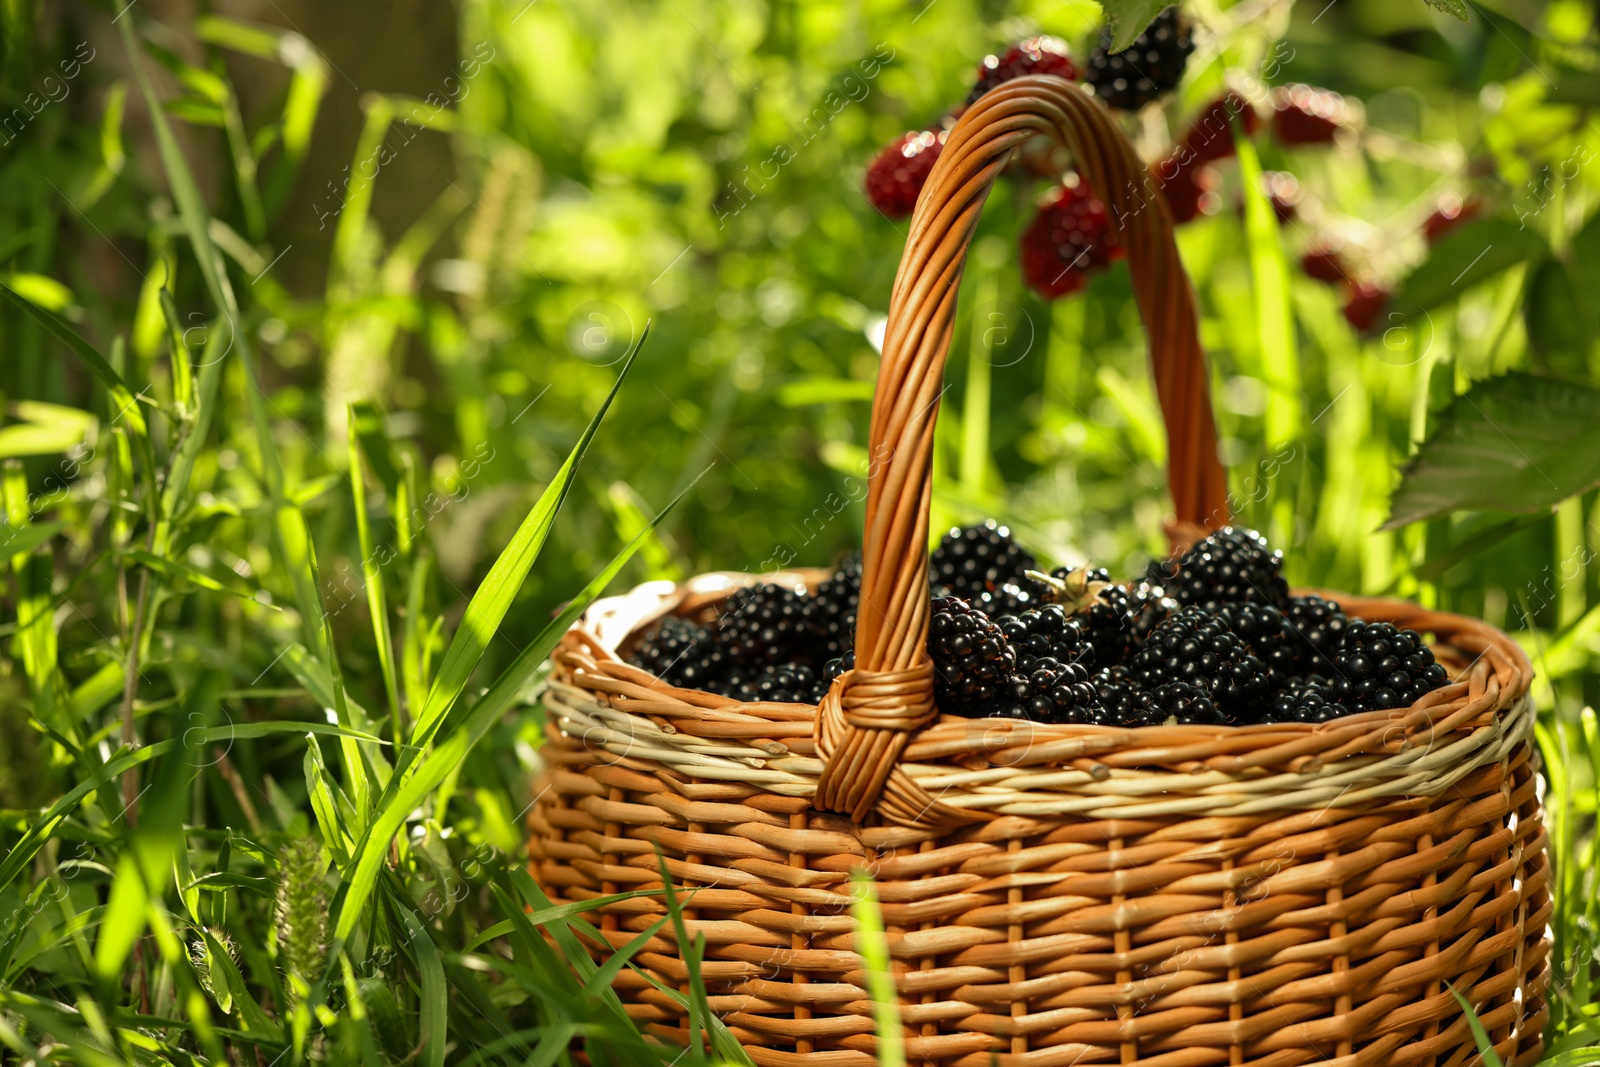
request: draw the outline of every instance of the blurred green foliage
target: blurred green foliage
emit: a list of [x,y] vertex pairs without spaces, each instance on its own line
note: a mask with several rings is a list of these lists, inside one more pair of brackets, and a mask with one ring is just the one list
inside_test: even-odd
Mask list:
[[[304,37],[275,3],[229,5],[253,17],[170,18],[154,5],[22,3],[0,7],[0,283],[88,339],[128,388],[121,398],[18,300],[0,304],[0,425],[7,581],[0,611],[0,837],[18,858],[0,889],[0,1040],[38,1060],[37,1034],[70,1032],[81,1060],[218,1057],[223,1045],[364,1058],[523,1058],[573,1040],[558,1018],[620,1041],[617,1063],[649,1060],[610,1005],[552,953],[523,908],[570,949],[581,917],[551,916],[515,867],[539,727],[527,706],[467,728],[556,612],[701,471],[707,471],[617,580],[826,562],[857,543],[875,354],[906,225],[878,216],[859,190],[863,167],[895,135],[933,123],[964,95],[981,56],[1040,30],[1091,47],[1102,17],[1096,3],[467,0],[443,64],[358,84],[341,69],[388,31],[374,9],[337,43]],[[1227,86],[1262,101],[1272,86],[1300,80],[1346,93],[1365,116],[1332,147],[1285,149],[1263,134],[1223,173],[1213,212],[1179,233],[1197,293],[1236,517],[1273,537],[1297,583],[1403,596],[1505,625],[1536,657],[1556,856],[1557,1045],[1595,1042],[1595,819],[1600,582],[1595,491],[1382,529],[1400,470],[1457,395],[1513,369],[1593,385],[1600,374],[1600,246],[1595,9],[1589,0],[1474,4],[1464,24],[1420,3],[1196,0],[1201,46],[1173,100],[1128,126],[1152,160]],[[1127,575],[1162,548],[1164,443],[1124,267],[1051,305],[1021,285],[1014,248],[1046,181],[1018,174],[997,187],[973,248],[938,433],[935,527],[995,515],[1054,562],[1091,558]],[[456,760],[412,809],[379,802],[390,751],[350,733],[411,741],[474,592],[492,586],[508,598],[431,750]],[[526,582],[484,581],[598,409],[649,322],[652,332]],[[1396,294],[1378,328],[1363,335],[1340,316],[1340,294],[1293,266],[1305,249],[1326,240]],[[360,911],[341,912],[361,838],[383,811],[406,827]],[[134,933],[102,931],[118,874],[176,866]],[[1274,228],[1239,167],[1293,172],[1304,194],[1295,219]],[[334,928],[279,943],[287,913],[357,924],[320,986],[305,962]],[[1419,229],[1443,194],[1481,200],[1485,215],[1430,248]],[[161,775],[122,779],[160,744],[164,768],[192,787],[145,797],[135,833],[128,803]],[[324,840],[332,902],[308,890],[306,835]],[[140,70],[173,134],[158,144]],[[499,935],[519,939],[511,960],[481,947]],[[447,174],[432,185],[417,175],[441,152]]]

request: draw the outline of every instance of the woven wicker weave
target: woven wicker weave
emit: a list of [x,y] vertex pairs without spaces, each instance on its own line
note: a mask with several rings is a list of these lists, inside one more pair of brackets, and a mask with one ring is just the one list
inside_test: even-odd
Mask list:
[[[618,658],[631,633],[666,612],[706,618],[748,575],[704,575],[680,587],[658,582],[596,605],[556,649],[548,695],[547,769],[530,816],[532,872],[554,899],[573,900],[660,886],[658,852],[686,896],[687,932],[707,942],[703,974],[713,1006],[759,1064],[851,1067],[875,1063],[874,1023],[849,911],[851,869],[871,871],[883,903],[909,1058],[938,1067],[1110,1063],[1164,1067],[1422,1064],[1455,1067],[1478,1057],[1450,984],[1474,1004],[1501,1057],[1514,1067],[1536,1061],[1547,1014],[1549,873],[1536,781],[1527,659],[1508,637],[1484,623],[1407,604],[1328,594],[1354,615],[1430,633],[1453,681],[1410,708],[1366,713],[1323,724],[1116,729],[938,717],[932,699],[926,567],[932,429],[964,252],[989,186],[1015,146],[1040,132],[1060,139],[1122,227],[1170,441],[1175,544],[1228,519],[1190,290],[1178,260],[1166,211],[1134,153],[1103,109],[1066,81],[1030,76],[985,94],[954,128],[918,205],[893,293],[875,401],[856,670],[841,678],[821,706],[752,703],[670,686]],[[669,1040],[688,1040],[679,1006],[643,975],[624,969],[615,985],[639,1023]],[[602,908],[598,925],[613,948],[628,943],[664,913],[660,899],[644,895]],[[669,924],[634,959],[662,985],[684,988],[688,975]],[[796,571],[776,580],[813,584],[821,575]]]

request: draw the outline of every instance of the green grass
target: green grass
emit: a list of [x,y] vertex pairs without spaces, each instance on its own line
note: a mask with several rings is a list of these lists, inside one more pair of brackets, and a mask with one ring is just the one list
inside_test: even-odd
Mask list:
[[[147,9],[3,6],[0,92],[30,117],[0,145],[0,1039],[3,1062],[545,1063],[659,1064],[677,1058],[630,1024],[611,982],[659,929],[684,930],[681,895],[665,891],[666,917],[598,965],[581,948],[599,903],[551,905],[527,875],[523,822],[543,730],[536,698],[545,654],[586,602],[639,580],[786,561],[821,564],[858,542],[874,324],[884,312],[905,227],[877,216],[855,188],[876,148],[961,97],[979,57],[1036,26],[1083,42],[1101,18],[1095,5],[628,4],[469,0],[440,71],[397,70],[384,92],[340,96],[346,55],[372,45],[213,16],[164,25]],[[1600,384],[1600,317],[1585,296],[1600,271],[1593,4],[1577,0],[1449,17],[1376,0],[1332,7],[1193,4],[1211,42],[1169,110],[1180,120],[1238,78],[1326,83],[1366,102],[1367,130],[1332,150],[1287,150],[1262,135],[1227,167],[1219,211],[1179,232],[1198,294],[1236,514],[1289,550],[1291,578],[1478,615],[1517,634],[1538,665],[1539,734],[1555,883],[1552,1065],[1582,1067],[1600,1044],[1600,725],[1600,499],[1578,462],[1559,464],[1560,489],[1528,513],[1454,507],[1397,529],[1382,529],[1402,469],[1467,390],[1511,369]],[[1161,547],[1164,445],[1124,269],[1051,306],[1022,287],[1013,250],[1039,188],[1007,179],[985,213],[967,278],[936,446],[935,526],[995,514],[1055,563],[1090,557],[1126,574]],[[1327,231],[1400,293],[1383,331],[1360,336],[1339,315],[1337,292],[1300,274],[1299,251]],[[1491,215],[1429,252],[1414,231],[1441,188],[1481,195]],[[671,995],[710,1047],[677,1063],[743,1060],[697,979]],[[859,887],[856,909],[875,999],[886,1001],[887,950],[870,888]],[[1279,227],[1253,176],[1287,168],[1308,191],[1299,220]],[[71,94],[35,111],[26,99],[79,56]],[[327,182],[387,146],[393,159],[347,189]],[[449,181],[429,185],[426,146],[449,151]]]

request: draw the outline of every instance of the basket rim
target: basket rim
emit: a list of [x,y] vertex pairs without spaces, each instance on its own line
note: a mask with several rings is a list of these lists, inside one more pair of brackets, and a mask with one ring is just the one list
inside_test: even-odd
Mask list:
[[[1319,724],[1117,727],[1043,724],[944,715],[913,735],[895,771],[919,794],[936,795],[941,819],[958,812],[967,822],[1007,815],[1141,818],[1165,815],[1226,816],[1356,805],[1438,795],[1484,765],[1504,760],[1533,735],[1532,668],[1521,648],[1501,631],[1480,620],[1425,609],[1413,603],[1319,590],[1294,590],[1334,599],[1356,618],[1377,618],[1437,635],[1442,658],[1458,664],[1450,683],[1407,708],[1364,712]],[[664,615],[706,610],[738,588],[763,580],[809,586],[829,572],[811,568],[764,575],[712,571],[679,584],[657,581],[594,603],[557,645],[544,698],[553,728],[569,742],[595,751],[599,759],[645,772],[748,785],[780,795],[813,797],[823,764],[813,741],[821,710],[815,705],[741,701],[668,684],[617,656],[627,638]],[[879,810],[894,821],[916,823],[928,810],[906,812],[886,803]]]

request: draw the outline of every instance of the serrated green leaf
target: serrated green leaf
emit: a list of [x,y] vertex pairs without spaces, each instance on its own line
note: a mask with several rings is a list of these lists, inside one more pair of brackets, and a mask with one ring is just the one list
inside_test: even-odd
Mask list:
[[1593,414],[1600,409],[1600,391],[1581,385],[1518,372],[1478,383],[1468,392],[1456,397],[1440,416],[1435,430],[1404,468],[1401,481],[1391,499],[1391,516],[1383,529],[1393,529],[1460,510],[1531,512],[1551,508],[1562,500],[1600,484],[1600,422]]
[[1475,286],[1519,264],[1536,262],[1546,251],[1544,239],[1533,230],[1509,219],[1487,218],[1470,223],[1443,236],[1431,249],[1427,259],[1408,275],[1391,305],[1389,321],[1404,321],[1457,298]]
[[1170,0],[1102,0],[1101,5],[1106,17],[1112,37],[1111,52],[1126,50],[1135,40],[1165,8],[1172,6]]
[[1467,22],[1469,18],[1469,9],[1465,0],[1423,0],[1430,6],[1463,22]]

